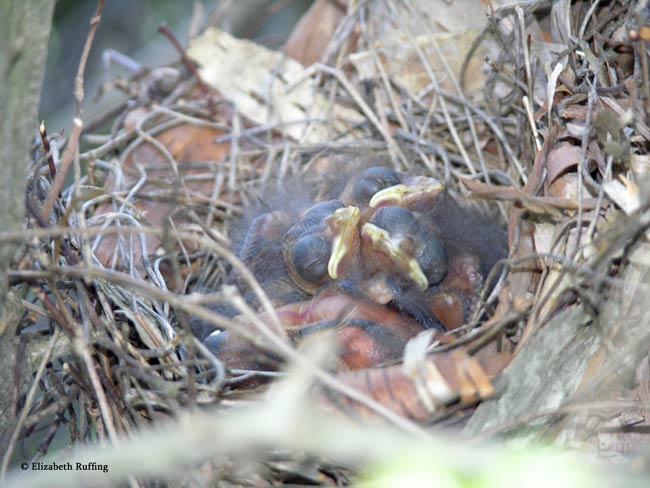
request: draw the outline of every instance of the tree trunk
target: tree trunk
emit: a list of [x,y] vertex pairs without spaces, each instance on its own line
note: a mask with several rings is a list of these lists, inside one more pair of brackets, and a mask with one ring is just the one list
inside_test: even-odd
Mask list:
[[[0,0],[0,88],[0,139],[2,146],[0,153],[0,168],[2,172],[0,183],[0,232],[22,229],[25,213],[25,184],[29,163],[29,152],[32,138],[38,127],[37,114],[54,3],[54,0]],[[0,413],[0,452],[4,452],[15,427],[15,400],[24,391],[25,383],[15,385],[16,379],[25,377],[24,371],[17,371],[15,330],[20,316],[19,302],[8,297],[7,273],[19,247],[18,243],[0,241]]]

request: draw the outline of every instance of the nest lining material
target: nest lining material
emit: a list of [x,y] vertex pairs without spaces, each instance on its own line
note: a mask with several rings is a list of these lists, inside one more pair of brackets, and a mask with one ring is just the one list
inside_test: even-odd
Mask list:
[[[524,362],[524,353],[546,339],[542,326],[559,313],[573,313],[602,328],[601,335],[588,335],[589,348],[565,329],[561,333],[578,357],[570,385],[543,362],[534,363],[549,370],[532,391],[540,391],[561,380],[566,386],[552,401],[539,406],[551,411],[572,398],[595,399],[609,385],[621,354],[610,354],[596,374],[591,352],[612,351],[611,342],[630,335],[637,345],[646,343],[648,334],[626,329],[618,318],[638,315],[640,295],[645,289],[645,216],[647,204],[638,188],[648,167],[649,132],[640,93],[649,88],[639,69],[647,51],[639,49],[628,33],[644,24],[642,14],[615,2],[590,10],[585,2],[576,2],[568,12],[554,8],[520,13],[499,10],[500,24],[493,26],[489,40],[499,48],[479,97],[453,91],[459,83],[448,72],[422,86],[420,74],[433,72],[427,60],[436,56],[442,39],[425,30],[421,38],[404,26],[406,39],[356,39],[353,60],[364,80],[348,70],[319,65],[307,69],[277,54],[211,29],[192,43],[187,55],[202,66],[198,73],[217,93],[206,97],[183,66],[174,66],[176,83],[157,83],[169,68],[143,80],[133,97],[138,107],[124,112],[114,120],[114,129],[104,142],[80,153],[78,159],[86,169],[56,204],[46,233],[55,237],[28,244],[22,263],[28,263],[11,275],[14,284],[19,284],[26,313],[18,332],[25,337],[30,358],[50,357],[39,379],[43,387],[40,401],[25,406],[31,410],[24,424],[27,438],[37,427],[57,425],[72,407],[77,418],[66,420],[73,441],[88,439],[94,431],[100,439],[131,431],[146,421],[173,413],[185,405],[240,402],[238,393],[228,393],[228,385],[246,380],[250,371],[228,372],[188,334],[188,316],[200,316],[220,327],[234,327],[233,321],[212,315],[203,306],[211,300],[242,300],[233,289],[222,294],[183,298],[182,293],[220,279],[227,266],[240,266],[231,246],[233,224],[253,203],[259,189],[296,177],[318,193],[334,160],[344,158],[350,166],[356,159],[381,159],[399,169],[439,177],[460,197],[496,200],[510,235],[508,274],[500,277],[496,293],[482,298],[494,314],[485,336],[497,338],[504,330]],[[405,73],[415,75],[390,82],[385,73],[395,73],[391,48],[417,54],[419,70],[409,66]],[[36,204],[51,190],[44,157],[35,165],[28,198]],[[534,37],[544,30],[549,14],[564,18],[570,14],[581,22],[568,24],[581,43],[571,42],[564,23],[550,30],[554,42]],[[350,26],[366,27],[364,18],[353,8],[341,25],[339,34],[356,35]],[[501,413],[506,398],[480,408],[489,412],[497,425],[507,424]],[[626,342],[621,350],[636,360],[627,368],[634,370],[641,359],[639,348]],[[622,307],[614,311],[603,309],[612,297],[623,296]],[[273,316],[273,308],[265,301],[263,290],[251,285],[260,294],[262,307]],[[259,60],[247,64],[247,70],[235,76],[243,58]],[[530,51],[524,51],[523,28],[531,35]],[[477,415],[471,433],[488,427]],[[344,57],[353,48],[341,41],[336,47]],[[536,394],[513,410],[524,414]],[[557,359],[567,356],[569,349],[556,349]],[[218,64],[213,46],[221,45]],[[520,381],[511,367],[510,382]],[[56,230],[69,224],[75,232]],[[535,431],[548,434],[548,425]]]

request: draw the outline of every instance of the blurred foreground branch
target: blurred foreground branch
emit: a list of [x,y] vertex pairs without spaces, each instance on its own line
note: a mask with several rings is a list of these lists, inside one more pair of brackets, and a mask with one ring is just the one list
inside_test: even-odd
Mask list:
[[[141,432],[121,441],[119,447],[99,446],[81,446],[71,457],[55,459],[58,464],[70,462],[71,470],[41,471],[28,467],[26,472],[13,474],[7,486],[24,488],[37,486],[64,487],[105,485],[108,480],[112,486],[122,482],[131,474],[139,478],[169,479],[185,484],[202,472],[197,466],[208,459],[224,461],[229,458],[256,460],[262,450],[295,450],[322,456],[335,463],[363,468],[367,473],[366,480],[375,482],[374,486],[390,486],[390,479],[424,479],[429,486],[472,480],[481,486],[500,486],[505,479],[523,479],[543,473],[547,482],[553,477],[563,487],[570,479],[573,486],[641,486],[642,480],[617,469],[602,470],[588,463],[577,454],[542,451],[538,448],[515,452],[511,449],[479,448],[437,436],[418,439],[404,432],[375,424],[362,424],[340,416],[314,415],[315,405],[308,404],[304,399],[308,378],[295,372],[287,381],[274,389],[261,404],[216,415],[197,411],[183,414],[177,422],[152,431]],[[76,470],[77,463],[94,467]]]

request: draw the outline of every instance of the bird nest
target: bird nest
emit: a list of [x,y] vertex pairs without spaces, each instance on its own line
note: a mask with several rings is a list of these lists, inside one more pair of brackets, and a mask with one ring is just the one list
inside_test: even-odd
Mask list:
[[[14,458],[41,459],[55,439],[67,438],[72,445],[95,439],[117,444],[122,436],[198,407],[217,406],[221,416],[262,402],[271,378],[292,376],[280,367],[267,370],[230,364],[196,333],[196,320],[213,330],[245,330],[256,351],[268,351],[290,370],[308,371],[320,386],[307,395],[315,407],[354,416],[359,422],[390,423],[417,438],[425,424],[462,425],[469,437],[510,433],[533,439],[562,437],[567,443],[619,453],[642,443],[642,431],[610,432],[642,407],[648,393],[634,383],[646,379],[648,335],[643,300],[647,267],[648,202],[643,184],[650,167],[647,117],[650,92],[647,52],[649,11],[643,2],[524,2],[488,8],[488,16],[463,13],[468,26],[437,26],[420,2],[340,5],[317,1],[292,34],[285,51],[309,66],[211,27],[194,38],[175,65],[144,70],[114,85],[126,92],[129,100],[98,120],[83,124],[78,118],[69,137],[44,135],[28,181],[26,246],[10,277],[25,376],[16,379],[16,410],[19,420],[9,445]],[[427,176],[444,184],[446,194],[468,215],[488,215],[492,226],[508,231],[508,250],[483,280],[461,325],[443,333],[418,335],[391,365],[373,364],[361,376],[327,366],[332,349],[290,339],[272,291],[239,250],[255,218],[281,209],[295,220],[316,202],[328,200],[369,166],[391,167],[404,177]],[[264,481],[343,485],[367,458],[279,442],[279,447],[248,457],[260,461],[252,468],[236,456],[238,449],[222,451],[210,474],[237,485]],[[125,469],[115,476],[164,474],[174,460],[163,453],[161,466]],[[443,1],[438,24],[461,14]],[[240,425],[243,445],[257,448],[249,425]],[[359,295],[354,296],[337,320],[359,304]],[[209,449],[181,462],[201,462]],[[327,458],[291,453],[292,446]],[[321,19],[324,32],[313,33],[315,19]],[[470,218],[464,232],[471,234],[477,221]],[[303,299],[322,298],[322,289]]]

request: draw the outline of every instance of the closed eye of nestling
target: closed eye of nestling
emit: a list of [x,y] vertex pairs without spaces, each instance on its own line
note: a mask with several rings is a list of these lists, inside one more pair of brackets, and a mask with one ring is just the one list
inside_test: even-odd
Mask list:
[[302,279],[312,284],[321,284],[328,276],[327,266],[329,261],[331,249],[331,242],[324,238],[313,235],[307,235],[297,240],[292,247],[291,257],[293,266],[296,272]]

